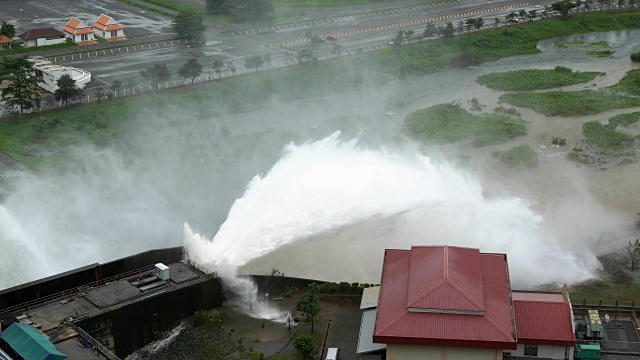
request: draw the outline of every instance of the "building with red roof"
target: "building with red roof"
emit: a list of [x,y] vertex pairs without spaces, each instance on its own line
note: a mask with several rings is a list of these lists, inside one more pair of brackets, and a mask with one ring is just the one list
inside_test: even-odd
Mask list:
[[127,38],[124,34],[124,27],[116,22],[114,19],[107,15],[101,14],[94,24],[92,26],[95,33],[98,36],[109,41],[115,41],[126,40]]
[[481,359],[492,360],[503,359],[504,353],[513,357],[536,357],[548,359],[572,359],[575,342],[570,303],[562,293],[511,292],[507,258],[505,254],[481,253],[478,249],[448,246],[415,246],[408,250],[386,250],[378,299],[377,308],[364,307],[358,352],[362,354],[384,351],[387,359]]
[[86,45],[93,44],[97,43],[94,36],[94,31],[87,24],[80,20],[76,18],[72,18],[63,29],[65,36],[75,42],[79,45]]

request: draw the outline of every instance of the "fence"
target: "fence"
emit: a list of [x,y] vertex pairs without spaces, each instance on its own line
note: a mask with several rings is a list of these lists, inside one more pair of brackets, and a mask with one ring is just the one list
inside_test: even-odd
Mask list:
[[96,349],[104,356],[108,359],[113,360],[122,360],[114,354],[100,343],[92,337],[86,332],[71,322],[65,322],[65,324],[75,330],[78,334],[80,336],[89,342]]

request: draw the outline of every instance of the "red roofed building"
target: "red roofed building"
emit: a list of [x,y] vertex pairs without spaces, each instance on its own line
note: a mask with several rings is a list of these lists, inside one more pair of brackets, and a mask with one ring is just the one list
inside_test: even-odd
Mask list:
[[[358,353],[385,351],[388,360],[437,359],[470,359],[502,360],[505,353],[514,357],[539,357],[549,359],[572,359],[575,342],[570,304],[561,293],[546,293],[514,292],[513,300],[506,254],[482,253],[477,249],[447,246],[417,246],[407,250],[386,250],[377,309],[364,310]],[[366,331],[363,324],[371,324],[364,316],[371,317],[371,311],[376,311],[374,328]]]
[[61,44],[66,42],[65,35],[61,32],[53,28],[38,28],[28,30],[18,35],[19,38],[23,40],[23,47],[30,47],[43,46],[50,45]]
[[512,296],[515,311],[518,342],[518,350],[510,352],[512,356],[532,356],[551,359],[573,359],[573,349],[576,342],[573,314],[570,302],[564,294],[559,293],[513,291]]
[[124,34],[124,28],[108,15],[102,14],[92,26],[94,31],[96,35],[109,41],[113,41],[126,40],[127,38]]
[[63,29],[65,36],[75,42],[79,45],[85,45],[98,43],[97,42],[94,37],[94,31],[90,27],[80,20],[75,18],[72,18]]

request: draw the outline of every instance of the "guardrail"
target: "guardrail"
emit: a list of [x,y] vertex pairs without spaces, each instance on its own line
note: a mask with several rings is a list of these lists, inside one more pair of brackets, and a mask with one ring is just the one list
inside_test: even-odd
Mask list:
[[[136,269],[109,277],[96,282],[86,284],[70,289],[17,305],[0,309],[0,313],[8,312],[13,313],[20,311],[27,311],[31,307],[40,306],[63,299],[71,297],[89,289],[95,289],[106,285],[112,282],[137,275],[140,275],[154,268],[155,265],[149,265],[144,267]],[[182,258],[172,258],[165,262],[170,263],[182,261]]]
[[77,335],[82,337],[90,342],[92,346],[100,352],[104,356],[108,359],[113,360],[122,360],[118,356],[114,354],[108,349],[82,329],[76,325],[70,322],[65,322],[65,324],[75,330],[79,334]]
[[637,305],[635,301],[625,300],[617,300],[595,299],[571,299],[572,307],[584,308],[588,307],[595,308],[616,308],[632,310],[636,309],[640,309],[640,306],[635,306],[640,304],[639,302]]

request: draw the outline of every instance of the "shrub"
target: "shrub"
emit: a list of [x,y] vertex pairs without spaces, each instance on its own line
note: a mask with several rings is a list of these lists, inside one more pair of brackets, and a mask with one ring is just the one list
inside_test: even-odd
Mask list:
[[566,73],[571,73],[572,71],[572,69],[562,66],[556,66],[553,71]]
[[296,337],[293,342],[293,346],[298,352],[302,358],[309,358],[313,352],[315,347],[314,342],[312,337],[308,335],[301,335],[303,336]]
[[222,321],[219,312],[216,310],[208,310],[210,311],[203,310],[199,310],[194,313],[193,318],[194,324],[197,326],[211,326],[211,327],[219,325]]
[[640,51],[639,51],[631,54],[630,59],[634,62],[640,62]]
[[505,152],[500,154],[500,160],[504,163],[508,165],[513,167],[524,168],[532,168],[537,166],[539,162],[537,153],[530,146],[526,145],[523,145],[512,148]]

